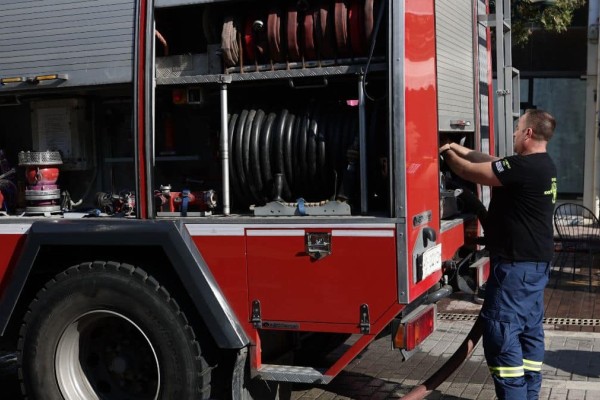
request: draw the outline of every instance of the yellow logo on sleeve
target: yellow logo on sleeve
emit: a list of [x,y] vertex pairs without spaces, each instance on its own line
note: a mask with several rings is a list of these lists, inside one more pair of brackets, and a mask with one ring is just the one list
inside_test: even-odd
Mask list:
[[545,191],[544,190],[544,195],[552,195],[552,203],[554,204],[556,203],[557,195],[557,179],[558,178],[554,177],[551,180],[551,187],[549,190]]

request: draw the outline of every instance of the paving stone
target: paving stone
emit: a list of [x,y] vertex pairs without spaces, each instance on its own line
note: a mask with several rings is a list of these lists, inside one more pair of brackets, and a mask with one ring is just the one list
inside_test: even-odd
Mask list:
[[567,399],[568,391],[569,390],[563,389],[559,389],[553,388],[550,393],[549,400],[563,400]]
[[493,387],[489,388],[489,387],[482,389],[477,398],[477,400],[492,400],[496,399],[495,391],[494,391]]
[[586,398],[586,391],[582,390],[569,390],[567,394],[567,400],[585,400]]

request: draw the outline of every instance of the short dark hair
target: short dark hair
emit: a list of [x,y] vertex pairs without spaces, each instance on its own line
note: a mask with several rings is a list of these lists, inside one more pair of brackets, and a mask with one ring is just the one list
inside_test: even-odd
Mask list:
[[539,109],[529,109],[525,111],[525,121],[528,127],[531,127],[533,130],[534,136],[533,134],[534,139],[548,141],[552,138],[556,126],[556,122],[553,116],[547,112],[543,110]]

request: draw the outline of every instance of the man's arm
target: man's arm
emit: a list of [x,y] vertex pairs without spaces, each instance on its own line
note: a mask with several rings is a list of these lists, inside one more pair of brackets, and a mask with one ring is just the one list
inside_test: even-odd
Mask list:
[[477,151],[471,149],[454,142],[451,142],[444,145],[440,148],[440,153],[446,151],[446,149],[454,151],[459,157],[474,163],[482,163],[494,161],[499,159],[499,158]]
[[[444,158],[444,160],[453,172],[463,179],[479,184],[490,186],[502,186],[492,169],[492,162],[499,158],[488,156],[488,161],[471,161],[454,150],[456,146],[460,146],[459,151],[464,147],[454,143],[445,145],[440,148],[440,153]],[[466,149],[479,155],[483,155],[483,153],[475,152],[472,150]],[[475,159],[481,159],[476,156]]]

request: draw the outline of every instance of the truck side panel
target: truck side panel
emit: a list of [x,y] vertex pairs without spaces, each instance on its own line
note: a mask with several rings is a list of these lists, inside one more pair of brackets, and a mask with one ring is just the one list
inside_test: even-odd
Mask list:
[[[108,246],[158,246],[162,248],[194,304],[198,309],[217,344],[224,348],[240,348],[248,344],[248,339],[225,299],[202,257],[191,243],[191,239],[183,227],[178,227],[176,223],[167,221],[157,223],[136,221],[114,221],[110,223],[94,221],[63,221],[36,222],[31,225],[21,250],[15,249],[10,256],[16,259],[15,272],[5,284],[0,301],[0,330],[4,332],[28,276],[37,260],[40,249],[45,246],[65,246],[65,252],[70,247],[97,245]],[[8,235],[8,239],[14,239],[14,235]],[[6,230],[11,224],[4,224]],[[71,265],[64,265],[63,270]]]
[[246,259],[245,233],[243,226],[238,225],[190,224],[186,224],[186,228],[210,269],[218,284],[245,330],[250,334],[252,329],[250,322],[250,308],[248,300],[248,283]]

